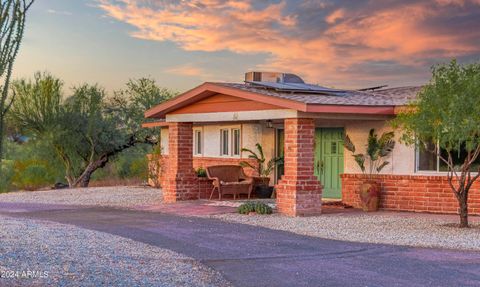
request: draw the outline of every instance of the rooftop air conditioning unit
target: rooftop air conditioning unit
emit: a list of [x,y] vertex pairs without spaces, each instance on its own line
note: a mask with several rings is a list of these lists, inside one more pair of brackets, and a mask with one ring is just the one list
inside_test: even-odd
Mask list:
[[298,76],[294,74],[287,73],[273,72],[265,72],[251,71],[253,72],[249,72],[245,73],[245,82],[261,82],[284,83],[289,83],[304,84],[305,82]]

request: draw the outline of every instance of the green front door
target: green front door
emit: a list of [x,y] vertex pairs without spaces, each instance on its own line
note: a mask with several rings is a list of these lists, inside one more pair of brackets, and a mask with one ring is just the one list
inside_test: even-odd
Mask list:
[[343,128],[321,128],[316,129],[315,138],[315,173],[323,186],[323,198],[332,198],[341,199],[341,185],[340,174],[344,172],[343,139],[344,132]]

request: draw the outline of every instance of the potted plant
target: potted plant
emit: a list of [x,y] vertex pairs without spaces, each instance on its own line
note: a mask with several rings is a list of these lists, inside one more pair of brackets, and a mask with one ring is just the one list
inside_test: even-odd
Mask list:
[[207,173],[205,168],[201,167],[199,167],[194,171],[197,176],[197,177],[201,178],[205,178],[207,177]]
[[[356,162],[362,171],[363,174],[367,176],[361,186],[359,195],[361,204],[364,211],[377,211],[378,209],[380,196],[380,186],[379,182],[373,176],[380,173],[383,168],[390,163],[384,159],[393,151],[395,144],[393,132],[384,132],[379,139],[374,129],[371,129],[369,133],[365,154],[360,153],[356,154],[356,149],[349,136],[347,134],[344,139],[344,145],[347,150],[351,152]],[[368,172],[366,166],[366,162],[368,165]]]
[[257,152],[255,152],[250,149],[246,148],[242,148],[242,152],[246,152],[249,153],[248,158],[255,160],[256,164],[252,165],[250,162],[244,161],[240,162],[241,167],[249,167],[255,170],[258,175],[254,182],[254,186],[257,197],[262,198],[270,198],[273,192],[273,187],[269,187],[270,176],[274,169],[276,164],[282,162],[283,158],[279,157],[275,157],[271,159],[267,162],[263,152],[263,148],[258,142],[256,145]]

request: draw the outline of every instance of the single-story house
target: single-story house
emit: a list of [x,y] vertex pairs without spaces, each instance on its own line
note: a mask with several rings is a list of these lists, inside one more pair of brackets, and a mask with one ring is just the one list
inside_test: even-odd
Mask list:
[[[278,212],[293,216],[315,215],[321,213],[322,198],[335,198],[355,207],[359,207],[358,189],[364,177],[351,155],[343,146],[343,135],[348,134],[360,152],[364,151],[369,130],[374,128],[378,134],[392,129],[389,122],[408,102],[415,98],[421,87],[400,87],[396,88],[376,87],[358,90],[333,89],[304,83],[302,79],[292,74],[280,73],[248,72],[243,83],[221,83],[207,82],[145,112],[145,118],[154,119],[144,126],[161,126],[161,145],[163,152],[163,170],[161,179],[165,202],[200,198],[202,189],[210,189],[210,185],[201,182],[194,173],[194,168],[223,164],[237,164],[247,157],[240,151],[243,147],[254,149],[257,142],[262,145],[267,158],[284,155],[284,166],[275,170],[270,183],[275,186]],[[388,160],[390,164],[376,178],[381,182],[382,190],[380,206],[385,209],[396,210],[451,213],[457,212],[457,202],[448,184],[443,164],[433,155],[413,146],[406,146],[397,141],[402,131],[396,131],[397,143]],[[480,183],[475,183],[470,195],[470,212],[480,214]]]

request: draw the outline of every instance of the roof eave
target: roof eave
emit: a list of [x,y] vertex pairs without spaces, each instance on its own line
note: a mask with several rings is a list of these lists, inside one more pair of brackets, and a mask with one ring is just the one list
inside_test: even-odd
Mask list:
[[309,104],[307,107],[307,112],[316,113],[332,113],[349,114],[384,115],[395,115],[395,106],[377,106],[355,105],[335,105],[313,104]]
[[230,87],[208,82],[203,84],[180,95],[166,102],[156,106],[150,109],[145,112],[145,118],[163,118],[166,114],[196,101],[206,98],[215,94],[225,94],[246,99],[277,106],[288,109],[293,109],[305,112],[307,108],[306,104],[301,102],[255,93],[236,88]]

